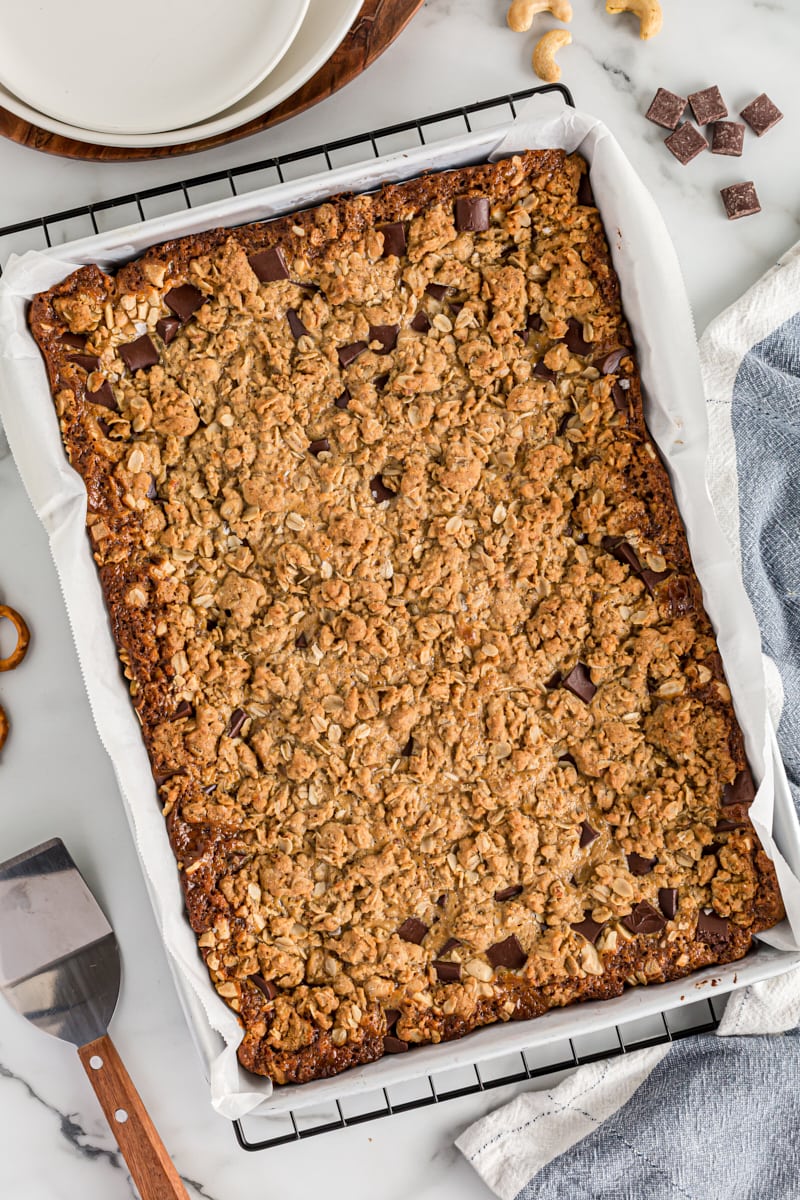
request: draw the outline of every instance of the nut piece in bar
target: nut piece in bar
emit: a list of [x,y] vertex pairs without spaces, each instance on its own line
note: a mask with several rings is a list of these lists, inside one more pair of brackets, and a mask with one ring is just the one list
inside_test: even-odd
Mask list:
[[711,153],[739,157],[743,150],[745,127],[742,123],[730,121],[719,121],[712,125]]
[[783,114],[764,92],[758,96],[739,113],[759,138],[776,125],[783,118]]
[[685,122],[666,138],[664,144],[674,156],[682,165],[686,165],[704,150],[708,148],[708,143],[701,133],[689,122]]
[[687,99],[682,97],[663,88],[659,87],[645,115],[648,120],[665,128],[672,130],[676,128],[687,106]]
[[753,181],[746,181],[734,184],[722,189],[720,193],[722,198],[728,219],[733,220],[761,212],[761,207]]
[[698,125],[702,126],[723,119],[729,114],[718,87],[715,85],[689,95],[688,99]]

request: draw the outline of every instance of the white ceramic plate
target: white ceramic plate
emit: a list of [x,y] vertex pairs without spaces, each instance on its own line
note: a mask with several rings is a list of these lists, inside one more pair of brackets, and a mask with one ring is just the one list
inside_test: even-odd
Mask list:
[[0,79],[7,89],[44,114],[67,124],[109,134],[150,134],[182,128],[215,115],[252,91],[281,59],[299,30],[310,0],[156,0],[140,0],[130,8],[108,0],[3,0],[0,46]]
[[279,63],[254,89],[223,112],[210,119],[182,129],[153,134],[110,135],[58,121],[30,106],[0,83],[0,105],[27,122],[56,134],[91,144],[143,148],[185,144],[221,134],[237,128],[279,104],[302,86],[330,57],[344,38],[361,7],[361,0],[310,0],[307,14],[298,33]]

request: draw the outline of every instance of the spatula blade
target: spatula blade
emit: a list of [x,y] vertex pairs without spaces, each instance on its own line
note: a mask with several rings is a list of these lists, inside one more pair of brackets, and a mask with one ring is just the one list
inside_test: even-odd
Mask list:
[[105,1033],[118,998],[120,983],[120,961],[115,935],[62,841],[57,837],[0,864],[0,989],[15,1009],[45,1031],[81,1047]]

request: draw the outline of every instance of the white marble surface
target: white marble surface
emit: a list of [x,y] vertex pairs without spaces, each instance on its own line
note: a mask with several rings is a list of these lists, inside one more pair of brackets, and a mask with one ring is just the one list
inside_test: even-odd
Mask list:
[[[293,1200],[319,1193],[334,1200],[477,1199],[489,1195],[451,1145],[461,1127],[503,1099],[497,1092],[252,1156],[236,1148],[230,1126],[210,1110],[205,1082],[182,1018],[153,921],[109,763],[95,734],[48,549],[0,435],[0,599],[25,611],[35,635],[24,667],[0,680],[0,698],[14,726],[0,763],[0,860],[56,833],[63,836],[104,906],[120,938],[125,964],[123,991],[112,1032],[193,1196],[237,1200],[264,1195]],[[600,0],[575,0],[574,44],[561,54],[565,77],[579,105],[606,120],[656,197],[679,250],[699,330],[800,237],[800,159],[795,150],[800,119],[800,16],[791,0],[669,0],[663,35],[651,44],[638,41],[632,19],[607,17]],[[503,0],[429,0],[407,31],[374,67],[342,93],[277,130],[202,156],[140,165],[90,165],[57,160],[11,144],[0,144],[0,224],[312,144],[531,85],[531,35],[513,35],[505,28]],[[119,1200],[134,1193],[72,1048],[39,1035],[0,1003],[0,1194],[34,1200],[78,1197]],[[641,118],[657,84],[684,93],[718,82],[732,112],[766,89],[787,115],[783,123],[759,141],[748,132],[743,160],[704,155],[684,169],[662,148],[662,132]],[[749,177],[756,181],[764,212],[732,224],[722,217],[717,188]]]

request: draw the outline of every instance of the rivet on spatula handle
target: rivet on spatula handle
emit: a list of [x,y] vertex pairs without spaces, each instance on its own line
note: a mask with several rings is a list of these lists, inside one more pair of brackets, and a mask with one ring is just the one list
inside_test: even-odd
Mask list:
[[97,1096],[142,1200],[188,1200],[188,1195],[176,1170],[110,1037],[106,1035],[78,1049],[78,1054]]

